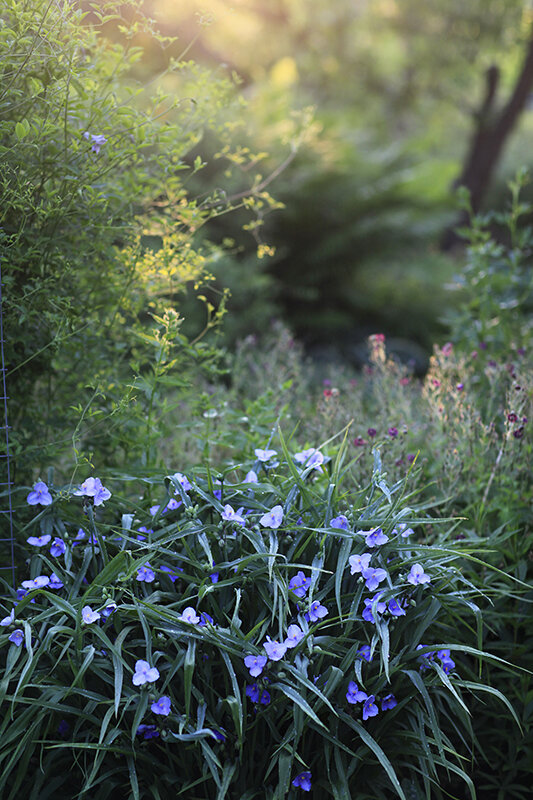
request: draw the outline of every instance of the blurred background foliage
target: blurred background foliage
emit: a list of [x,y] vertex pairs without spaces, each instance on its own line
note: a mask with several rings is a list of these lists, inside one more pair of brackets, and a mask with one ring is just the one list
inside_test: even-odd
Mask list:
[[[273,183],[273,194],[284,206],[284,211],[260,210],[248,241],[238,237],[239,215],[219,218],[204,228],[204,236],[227,247],[224,255],[218,252],[212,266],[218,288],[229,287],[231,316],[224,332],[230,344],[251,330],[260,332],[272,316],[280,316],[316,353],[359,363],[360,342],[376,329],[399,341],[398,353],[410,353],[422,370],[432,342],[447,330],[440,319],[443,306],[457,300],[446,288],[457,268],[457,257],[440,251],[443,234],[458,218],[453,183],[460,175],[482,114],[487,69],[498,68],[499,83],[492,114],[504,108],[522,74],[531,36],[532,8],[522,0],[441,0],[307,1],[214,0],[176,4],[168,0],[152,0],[145,7],[165,35],[179,37],[169,49],[188,46],[188,56],[240,78],[240,91],[249,106],[240,135],[252,152],[268,154],[255,163],[244,154],[234,192],[242,191],[248,181],[259,183],[289,157],[296,112],[304,123],[298,152]],[[527,163],[531,121],[527,102],[503,142],[485,201],[491,208],[504,208],[505,185],[518,166]],[[145,57],[135,68],[150,73],[162,67],[161,55],[148,45]],[[205,181],[223,181],[223,161],[197,175],[199,191],[205,190]],[[204,137],[197,149],[206,159],[220,148],[211,137]]]

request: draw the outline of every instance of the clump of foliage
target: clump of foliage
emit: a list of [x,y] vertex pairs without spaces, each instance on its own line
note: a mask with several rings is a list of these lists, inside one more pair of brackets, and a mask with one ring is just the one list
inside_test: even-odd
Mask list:
[[[102,463],[118,448],[136,462],[146,461],[143,419],[154,408],[153,377],[158,377],[177,390],[187,382],[191,365],[212,368],[217,354],[201,334],[216,325],[217,311],[204,303],[204,320],[193,333],[183,331],[179,310],[185,288],[195,286],[197,294],[208,279],[209,252],[193,241],[194,233],[213,215],[231,207],[231,201],[212,185],[200,200],[188,195],[187,180],[207,165],[190,155],[208,129],[217,139],[227,167],[232,152],[233,127],[223,117],[236,99],[234,81],[220,69],[216,75],[188,60],[166,57],[163,73],[142,84],[133,71],[143,52],[136,42],[150,37],[165,57],[168,41],[156,33],[138,1],[102,3],[85,12],[82,4],[31,0],[4,3],[0,19],[0,144],[2,207],[0,211],[0,254],[4,284],[3,307],[12,450],[20,476],[59,457],[70,444],[70,432],[77,426],[76,447],[84,437],[88,449],[98,452]],[[161,365],[161,351],[166,352],[165,375],[153,376],[153,358]],[[173,341],[172,355],[157,341],[161,331]],[[104,33],[114,25],[122,40],[112,42]],[[127,429],[121,447],[114,433],[119,423]],[[239,199],[253,208],[253,188]],[[217,315],[225,313],[222,301]]]
[[23,794],[31,800],[67,791],[69,797],[164,798],[171,789],[190,798],[286,798],[313,791],[323,797],[343,798],[446,797],[458,780],[476,797],[467,762],[476,754],[476,710],[488,692],[513,713],[502,693],[478,680],[477,671],[486,660],[504,663],[482,652],[470,622],[476,599],[484,593],[478,582],[464,580],[459,564],[474,557],[471,543],[427,545],[428,509],[418,509],[404,479],[388,486],[377,450],[371,478],[362,491],[353,491],[345,447],[298,449],[280,435],[263,441],[221,472],[199,468],[188,475],[178,472],[161,479],[147,473],[141,501],[114,497],[97,477],[60,487],[39,480],[27,496],[27,503],[38,512],[24,525],[26,570],[1,623],[3,716],[0,725],[1,792],[9,800]]

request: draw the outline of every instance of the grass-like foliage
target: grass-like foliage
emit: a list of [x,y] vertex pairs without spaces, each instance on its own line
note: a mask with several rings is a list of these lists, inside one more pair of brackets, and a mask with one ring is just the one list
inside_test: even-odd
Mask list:
[[45,800],[59,792],[65,797],[211,800],[297,797],[303,791],[320,798],[433,798],[476,795],[469,773],[476,748],[475,713],[484,696],[492,693],[510,718],[514,713],[505,696],[476,678],[486,658],[503,667],[504,662],[481,651],[478,605],[482,581],[465,580],[459,565],[477,558],[470,542],[426,545],[426,526],[436,521],[408,493],[408,478],[388,486],[377,449],[367,487],[354,491],[344,447],[299,450],[280,434],[222,473],[200,468],[188,475],[146,476],[141,501],[138,493],[120,499],[94,478],[57,488],[40,480],[25,498],[35,513],[24,529],[28,569],[1,622],[2,712],[0,723],[0,796]]

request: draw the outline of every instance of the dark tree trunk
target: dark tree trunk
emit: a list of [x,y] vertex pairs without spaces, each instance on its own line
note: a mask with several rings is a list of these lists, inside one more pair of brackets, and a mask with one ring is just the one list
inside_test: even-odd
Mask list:
[[[495,107],[500,74],[498,67],[493,66],[487,69],[485,95],[480,108],[476,115],[476,125],[461,173],[454,183],[454,189],[463,186],[469,191],[471,206],[474,213],[479,211],[499,159],[510,134],[513,130],[533,88],[533,28],[532,28],[522,68],[510,97],[506,104],[499,111]],[[462,241],[455,231],[455,227],[468,223],[468,212],[462,212],[454,225],[446,230],[441,241],[441,249],[447,252]]]

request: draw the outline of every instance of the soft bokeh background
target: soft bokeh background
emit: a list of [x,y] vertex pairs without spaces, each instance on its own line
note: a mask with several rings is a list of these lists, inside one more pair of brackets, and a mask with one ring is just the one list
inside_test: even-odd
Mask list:
[[[453,278],[460,268],[461,246],[442,247],[446,232],[458,219],[454,182],[459,178],[474,135],[480,124],[492,124],[523,78],[531,82],[531,64],[523,68],[531,36],[531,3],[515,0],[401,0],[335,0],[243,0],[176,3],[171,0],[153,0],[145,5],[164,35],[178,37],[166,50],[149,46],[139,69],[155,76],[169,57],[188,56],[234,78],[249,110],[233,120],[243,142],[259,160],[242,153],[242,174],[235,179],[235,193],[285,167],[267,188],[285,208],[263,214],[247,239],[238,236],[240,215],[224,216],[202,231],[211,241],[231,243],[226,254],[211,265],[219,286],[232,290],[226,332],[228,342],[265,330],[273,317],[281,317],[318,357],[361,362],[361,343],[370,332],[385,331],[399,355],[424,369],[425,357],[435,339],[445,336],[446,311],[458,301]],[[473,167],[491,177],[476,203],[480,209],[504,207],[507,182],[519,166],[529,163],[532,126],[530,102],[525,102],[502,137],[500,153]],[[219,144],[206,137],[196,147],[201,156],[213,156]],[[499,78],[491,107],[486,102],[491,68]],[[216,169],[211,165],[197,183],[217,181]],[[171,91],[175,76],[164,76],[164,88]],[[257,251],[258,242],[272,248],[267,254]]]

